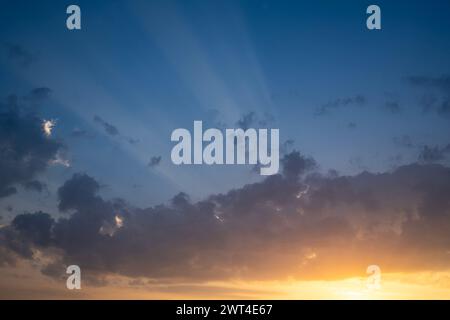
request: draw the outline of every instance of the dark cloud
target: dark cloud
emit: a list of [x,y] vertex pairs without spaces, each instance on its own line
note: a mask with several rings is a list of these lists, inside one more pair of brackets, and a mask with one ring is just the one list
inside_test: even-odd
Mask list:
[[32,180],[24,183],[23,185],[26,190],[39,192],[39,193],[45,190],[47,190],[47,188],[46,184],[41,182],[37,180]]
[[425,112],[434,112],[441,116],[446,117],[450,117],[450,75],[443,75],[435,77],[421,75],[423,76],[411,76],[406,78],[407,82],[413,86],[427,91],[422,97],[419,102]]
[[141,141],[138,139],[136,139],[128,137],[128,138],[125,139],[129,142],[127,143],[130,143],[131,145],[135,145]]
[[315,168],[317,165],[314,159],[307,157],[302,156],[299,151],[294,151],[284,156],[281,162],[282,164],[283,175],[289,178],[293,178],[297,179],[306,172]]
[[21,214],[15,217],[11,224],[13,228],[17,231],[22,238],[30,242],[39,246],[46,246],[50,244],[51,240],[51,229],[54,223],[54,221],[48,213],[38,212],[33,214],[29,213]]
[[419,103],[422,107],[424,113],[426,113],[435,110],[439,100],[434,94],[425,94],[419,99]]
[[209,109],[205,111],[203,118],[204,120],[205,118],[204,124],[205,122],[210,124],[210,127],[216,127],[214,128],[224,129],[228,127],[228,125],[224,122],[223,121],[223,116],[219,110],[217,109]]
[[79,173],[73,175],[71,179],[65,182],[63,186],[58,189],[58,196],[60,201],[59,206],[59,210],[64,211],[72,209],[77,210],[81,210],[86,207],[92,206],[92,204],[98,201],[98,197],[96,195],[101,187],[96,180],[89,176],[85,174],[77,174]]
[[245,114],[237,121],[236,126],[245,130],[246,130],[249,128],[253,127],[256,121],[256,113],[254,112],[250,112]]
[[258,120],[258,126],[261,127],[266,127],[270,126],[276,121],[275,116],[269,113],[265,112]]
[[446,159],[447,155],[450,154],[450,144],[444,147],[435,146],[431,146],[425,145],[420,152],[419,157],[419,161],[426,163],[430,163],[442,161],[442,160]]
[[19,104],[15,96],[10,96],[5,103],[0,103],[0,197],[4,197],[13,194],[17,192],[15,184],[26,184],[34,180],[35,175],[43,171],[47,168],[49,161],[53,160],[57,154],[63,147],[61,143],[45,135],[42,126],[43,120],[33,112]]
[[186,193],[182,192],[179,193],[171,199],[171,203],[174,207],[183,208],[181,207],[185,207],[190,204],[188,203],[190,202],[189,197]]
[[434,112],[439,115],[445,117],[449,117],[450,115],[450,96],[442,96],[438,97],[434,95],[430,94],[425,94],[419,101],[419,103],[422,107],[424,113],[433,112]]
[[153,167],[158,166],[161,162],[162,157],[160,156],[152,156],[148,164],[149,167]]
[[362,106],[366,103],[366,99],[364,96],[360,95],[355,95],[357,96],[351,97],[339,98],[335,100],[329,102],[318,107],[315,111],[315,115],[319,116],[323,115],[328,114],[333,110],[335,110],[339,109],[343,107],[354,106]]
[[389,156],[388,159],[387,159],[390,164],[390,165],[395,167],[402,163],[404,159],[402,154],[394,154],[396,155]]
[[293,151],[292,150],[294,146],[295,141],[293,139],[289,139],[287,140],[281,144],[280,149],[280,153],[284,155],[289,153]]
[[116,136],[119,135],[119,131],[116,126],[113,125],[107,122],[100,117],[96,115],[94,117],[94,122],[98,123],[99,124],[104,128],[105,132],[112,136]]
[[349,159],[349,163],[352,168],[360,170],[368,170],[368,168],[364,163],[364,161],[362,157],[360,156],[354,156]]
[[31,65],[35,60],[36,62],[36,57],[29,51],[24,47],[20,45],[16,44],[6,43],[4,47],[6,51],[6,57],[12,62],[20,66],[21,67],[27,67]]
[[[121,134],[118,128],[114,125],[106,121],[96,114],[93,119],[94,119],[94,122],[102,126],[106,133],[112,136],[120,138],[132,145],[135,145],[140,142],[140,140],[124,135]],[[83,131],[79,131],[81,132],[78,132],[78,137],[82,136],[86,136]]]
[[312,166],[311,161],[294,152],[283,158],[283,173],[271,176],[258,183],[250,184],[223,194],[216,194],[199,201],[191,201],[185,193],[178,194],[168,203],[144,209],[132,207],[124,201],[104,199],[98,195],[99,185],[93,178],[83,174],[75,175],[62,186],[59,193],[61,210],[74,210],[70,216],[54,220],[46,214],[38,213],[18,216],[11,225],[0,229],[0,261],[6,264],[13,254],[32,259],[33,247],[60,253],[60,257],[42,270],[53,277],[68,263],[81,265],[86,276],[102,281],[105,274],[115,273],[132,277],[157,279],[164,282],[173,279],[208,280],[235,279],[328,279],[359,275],[369,264],[387,265],[391,272],[421,270],[426,267],[441,270],[448,268],[450,257],[447,252],[450,244],[450,168],[439,165],[410,165],[382,174],[362,173],[355,176],[340,176],[335,172],[325,175],[316,173],[305,176],[306,169]]
[[236,126],[245,130],[252,128],[266,127],[269,126],[274,123],[275,119],[274,116],[268,113],[263,113],[262,115],[258,115],[258,114],[252,111],[245,114],[236,122]]

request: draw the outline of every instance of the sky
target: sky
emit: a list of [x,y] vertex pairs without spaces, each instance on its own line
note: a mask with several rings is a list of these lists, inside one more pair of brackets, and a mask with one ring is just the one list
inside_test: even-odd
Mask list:
[[[120,1],[75,1],[81,9],[81,30],[66,29],[66,8],[73,2],[2,0],[0,9],[0,298],[35,298],[37,292],[47,298],[161,298],[248,297],[357,299],[362,298],[450,298],[450,165],[450,3],[446,1],[266,1],[260,0]],[[261,176],[253,165],[174,165],[171,160],[171,133],[178,128],[192,129],[195,120],[202,120],[204,128],[278,128],[280,133],[280,171],[274,176]],[[83,288],[79,293],[65,289],[65,266],[78,264],[83,271]],[[384,281],[381,291],[368,293],[364,285],[367,265],[380,265]],[[381,7],[381,30],[366,29],[366,8],[372,3]]]

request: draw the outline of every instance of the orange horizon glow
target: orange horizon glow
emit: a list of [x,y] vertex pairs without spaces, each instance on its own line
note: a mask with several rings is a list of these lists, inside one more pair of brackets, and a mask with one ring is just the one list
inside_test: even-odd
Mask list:
[[274,281],[214,281],[197,283],[193,282],[177,282],[150,284],[129,284],[134,279],[117,276],[109,276],[108,285],[104,286],[83,285],[81,290],[66,290],[65,285],[65,280],[57,281],[44,276],[35,269],[27,267],[22,267],[18,269],[0,268],[4,276],[0,282],[0,299],[169,299],[204,299],[208,300],[217,299],[229,299],[233,300],[250,299],[267,299],[308,300],[312,299],[349,300],[428,299],[450,299],[450,271],[440,272],[432,272],[428,271],[405,273],[389,273],[383,274],[380,289],[369,289],[366,284],[366,277],[354,277],[338,280],[316,280],[300,281],[296,280]]

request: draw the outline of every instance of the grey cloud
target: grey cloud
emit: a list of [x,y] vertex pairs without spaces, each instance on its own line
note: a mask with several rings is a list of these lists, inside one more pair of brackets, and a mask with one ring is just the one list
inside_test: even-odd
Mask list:
[[127,143],[131,143],[129,144],[134,145],[140,142],[140,140],[138,139],[136,139],[128,137],[128,138],[125,139],[129,142]]
[[[399,167],[396,171],[377,174],[365,172],[355,176],[338,176],[335,172],[325,176],[315,173],[305,177],[306,169],[313,165],[296,151],[283,158],[283,174],[273,175],[261,181],[198,201],[191,201],[185,193],[177,194],[169,203],[143,209],[132,207],[124,201],[106,200],[98,195],[99,183],[87,175],[75,175],[60,188],[60,208],[75,210],[70,216],[53,221],[41,213],[37,213],[35,228],[28,227],[33,219],[27,216],[0,231],[0,259],[7,259],[6,250],[31,259],[30,246],[57,250],[62,254],[58,263],[64,265],[70,262],[83,265],[83,272],[90,277],[112,273],[136,277],[163,280],[172,279],[208,280],[233,279],[279,279],[287,277],[305,279],[344,277],[360,274],[369,264],[389,265],[390,271],[420,270],[425,267],[448,268],[450,257],[446,252],[450,243],[450,198],[450,168],[439,165],[411,165]],[[58,266],[52,265],[48,274],[57,274]],[[121,217],[122,224],[116,224],[115,217]]]
[[427,91],[420,100],[419,102],[422,106],[425,112],[432,111],[444,117],[450,117],[450,75],[445,74],[440,76],[435,77],[429,76],[411,76],[406,78],[408,83],[415,87],[421,88]]
[[293,139],[289,139],[285,141],[284,141],[280,147],[280,153],[284,155],[285,154],[287,154],[291,152],[294,146],[295,141]]
[[446,159],[447,155],[450,154],[450,144],[446,145],[448,146],[443,147],[435,146],[431,146],[425,145],[420,152],[419,157],[419,161],[426,163],[430,163],[442,161],[442,160]]
[[253,126],[256,120],[256,113],[254,112],[250,112],[245,114],[236,122],[237,127],[241,128],[245,130]]
[[368,170],[367,166],[364,163],[364,161],[362,157],[360,156],[354,156],[349,159],[349,163],[351,167],[360,170]]
[[260,115],[255,112],[252,111],[245,114],[236,122],[236,126],[245,130],[249,128],[267,127],[274,123],[275,119],[274,116],[266,112],[261,115]]
[[38,88],[34,88],[25,98],[31,101],[31,102],[38,103],[43,101],[49,98],[52,92],[53,91],[49,88],[45,87],[36,87]]
[[424,113],[433,112],[441,116],[446,117],[450,116],[450,96],[446,96],[436,97],[435,95],[425,94],[419,101],[419,103],[422,107]]
[[422,107],[424,113],[426,113],[435,109],[437,104],[439,100],[435,95],[431,94],[425,94],[419,99],[419,103]]
[[297,179],[306,172],[315,168],[317,165],[314,159],[309,157],[305,157],[300,154],[300,152],[294,150],[290,153],[284,156],[281,162],[282,163],[283,171],[284,176]]
[[87,130],[78,128],[74,128],[71,133],[71,137],[78,138],[94,138],[94,134],[88,132]]
[[186,193],[182,192],[180,192],[171,199],[171,204],[175,207],[181,208],[186,206],[189,205],[190,201],[189,197]]
[[17,44],[7,43],[3,45],[6,50],[6,55],[9,60],[18,65],[22,67],[27,67],[31,65],[36,59],[35,55],[33,54],[23,46]]
[[45,135],[42,128],[42,119],[38,117],[35,113],[20,105],[14,96],[10,96],[6,103],[0,103],[0,148],[1,152],[0,163],[0,197],[5,197],[17,192],[15,184],[25,184],[33,180],[36,174],[44,171],[47,167],[50,160],[54,159],[57,154],[63,147],[61,143]]
[[116,126],[113,125],[107,122],[100,117],[96,115],[94,117],[94,122],[98,123],[99,124],[104,128],[105,132],[112,136],[116,136],[119,135],[119,131]]
[[89,176],[85,174],[80,174],[78,173],[73,175],[71,179],[66,181],[63,186],[58,189],[58,196],[60,201],[59,206],[59,210],[64,211],[71,210],[69,209],[81,210],[86,207],[92,206],[98,199],[96,195],[100,189],[100,185],[96,180]]
[[54,221],[48,213],[38,212],[33,214],[29,213],[21,214],[15,217],[11,224],[14,228],[20,234],[22,238],[27,240],[37,245],[42,246],[46,246],[50,244],[51,240],[51,229],[54,223]]
[[[118,128],[114,125],[104,120],[104,119],[97,115],[95,115],[93,119],[95,123],[100,124],[98,125],[102,126],[106,133],[110,135],[115,137],[119,137],[127,142],[132,145],[136,145],[141,140],[123,135],[122,135]],[[87,136],[87,132],[85,135],[84,131],[79,131],[77,137],[83,136]]]
[[162,157],[160,156],[152,156],[148,164],[149,167],[154,167],[159,165],[161,161]]
[[27,190],[39,192],[39,193],[45,190],[47,190],[47,188],[46,184],[41,182],[37,180],[30,180],[32,181],[28,181],[23,184],[24,188]]
[[318,107],[315,111],[315,115],[319,116],[323,115],[328,114],[333,110],[335,110],[339,109],[343,107],[354,106],[362,106],[366,103],[366,99],[364,96],[360,95],[355,95],[357,96],[340,98],[329,102]]
[[450,91],[450,75],[445,75],[445,74],[440,76],[434,77],[430,76],[418,75],[410,76],[406,78],[407,82],[415,86],[429,87],[436,88],[448,92],[449,89]]

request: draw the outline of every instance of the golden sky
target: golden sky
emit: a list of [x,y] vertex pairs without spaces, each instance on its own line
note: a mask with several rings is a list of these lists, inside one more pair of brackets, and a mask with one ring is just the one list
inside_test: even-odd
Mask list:
[[353,299],[450,299],[450,271],[444,272],[382,273],[380,289],[370,289],[367,285],[367,276],[362,272],[362,276],[328,281],[297,281],[293,280],[279,281],[230,281],[194,283],[185,282],[157,283],[141,278],[137,280],[118,276],[110,276],[108,285],[101,285],[83,284],[81,290],[68,290],[65,285],[65,279],[57,280],[43,276],[39,271],[27,264],[23,264],[18,268],[1,268],[2,279],[0,281],[0,299]]

